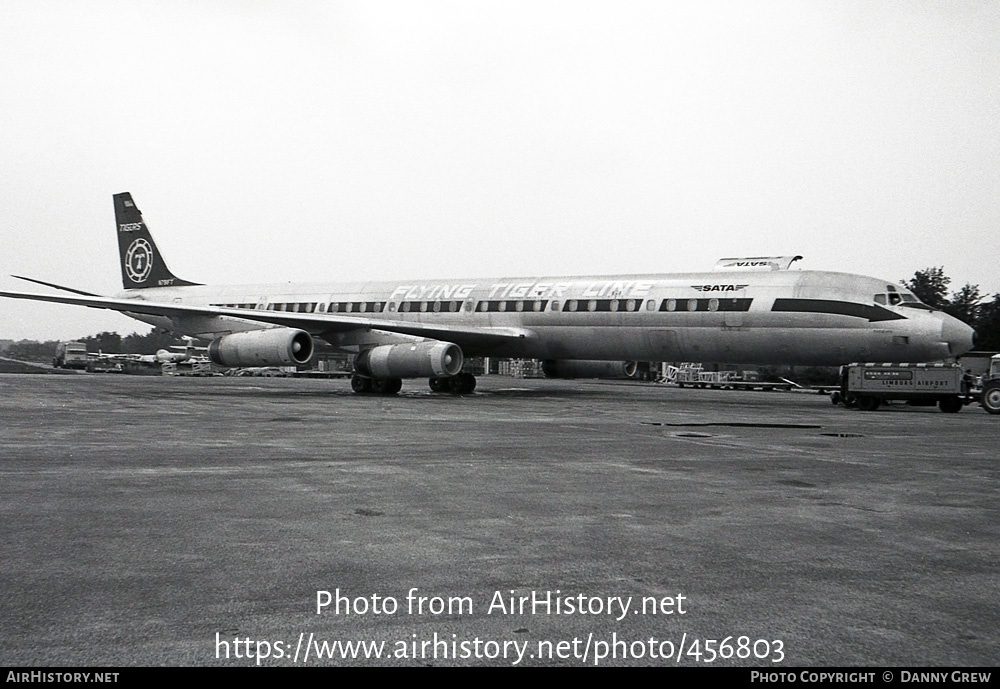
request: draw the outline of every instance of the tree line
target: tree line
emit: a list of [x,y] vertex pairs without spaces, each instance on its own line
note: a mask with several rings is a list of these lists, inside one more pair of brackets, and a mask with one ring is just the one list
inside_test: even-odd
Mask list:
[[[95,353],[100,352],[110,354],[153,354],[159,349],[166,349],[172,346],[185,344],[184,340],[178,336],[163,332],[155,328],[150,332],[143,335],[134,332],[124,337],[116,332],[105,331],[94,335],[79,338],[75,340],[86,344],[88,352]],[[31,361],[50,362],[55,355],[58,340],[44,342],[32,341],[24,341],[13,343],[6,348],[5,355],[17,359]]]
[[949,286],[952,280],[944,272],[943,267],[930,267],[915,272],[912,279],[901,282],[927,305],[945,312],[973,327],[978,333],[977,349],[988,351],[1000,350],[1000,293],[989,296],[981,294],[979,285],[967,283],[949,295]]

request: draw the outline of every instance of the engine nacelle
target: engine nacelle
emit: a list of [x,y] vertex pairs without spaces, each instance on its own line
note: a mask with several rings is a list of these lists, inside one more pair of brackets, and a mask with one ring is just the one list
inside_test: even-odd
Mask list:
[[543,372],[546,377],[551,378],[569,379],[580,378],[633,378],[637,370],[637,362],[631,361],[573,360],[545,360],[543,364]]
[[298,366],[306,364],[311,360],[314,349],[312,337],[303,330],[288,328],[269,328],[226,335],[213,341],[208,345],[208,357],[217,364],[230,367],[285,366]]
[[356,357],[354,365],[355,371],[363,375],[380,378],[443,377],[456,375],[461,371],[464,359],[461,349],[455,344],[437,341],[408,344],[382,345],[363,351]]

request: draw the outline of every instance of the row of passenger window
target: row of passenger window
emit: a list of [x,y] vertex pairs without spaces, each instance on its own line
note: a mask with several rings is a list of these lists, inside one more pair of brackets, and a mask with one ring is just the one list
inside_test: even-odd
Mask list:
[[[315,302],[269,303],[263,308],[266,310],[284,312],[311,313],[315,312],[346,313],[373,313],[382,312],[385,307],[385,302],[332,302],[328,304]],[[251,303],[241,304],[212,304],[218,306],[229,308],[248,309],[256,309],[258,305]]]
[[748,311],[753,299],[725,299],[711,298],[709,299],[690,299],[684,300],[666,299],[661,303],[660,310],[668,312],[685,310],[690,311],[706,311],[710,312],[719,311]]
[[[306,313],[380,313],[385,311],[407,313],[456,313],[463,309],[472,310],[474,302],[448,301],[416,301],[390,302],[371,301],[367,302],[332,302],[328,304],[314,302],[268,303],[265,308],[272,311]],[[558,301],[551,301],[551,311],[576,312],[636,312],[644,308],[648,311],[657,311],[657,300],[626,299],[599,299],[583,300],[571,299],[562,304]],[[748,311],[753,299],[711,299],[665,299],[660,302],[658,310],[662,312],[685,311],[698,312],[729,311]],[[483,300],[474,304],[477,312],[542,312],[549,309],[550,300]],[[221,307],[255,309],[256,304],[213,304]]]

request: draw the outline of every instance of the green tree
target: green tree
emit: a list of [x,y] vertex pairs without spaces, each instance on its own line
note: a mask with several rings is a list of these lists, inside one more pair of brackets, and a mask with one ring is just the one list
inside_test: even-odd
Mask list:
[[908,288],[924,303],[934,308],[943,309],[948,302],[947,293],[951,279],[944,275],[943,267],[930,267],[915,272],[913,278],[907,282],[902,283]]
[[972,326],[977,332],[976,349],[987,351],[1000,351],[1000,294],[995,294],[991,297],[982,296],[978,285],[968,283],[948,297],[948,286],[951,282],[951,278],[945,275],[942,267],[932,267],[916,272],[911,280],[902,283],[911,290],[926,304],[942,310]]
[[122,339],[122,352],[134,354],[151,354],[161,349],[168,349],[172,346],[185,344],[183,339],[171,333],[166,333],[154,327],[150,332],[143,335],[134,332]]
[[977,327],[981,308],[979,303],[982,299],[978,285],[967,284],[953,294],[948,304],[944,305],[944,310],[951,315],[974,327]]
[[978,334],[977,349],[988,351],[1000,351],[1000,293],[993,295],[992,301],[983,304],[979,307],[977,321],[975,325]]
[[80,338],[79,341],[84,342],[87,346],[88,352],[121,353],[121,336],[116,332],[103,331],[95,335]]
[[37,341],[22,340],[9,346],[6,353],[9,357],[22,360],[50,363],[54,357],[58,341],[37,342]]

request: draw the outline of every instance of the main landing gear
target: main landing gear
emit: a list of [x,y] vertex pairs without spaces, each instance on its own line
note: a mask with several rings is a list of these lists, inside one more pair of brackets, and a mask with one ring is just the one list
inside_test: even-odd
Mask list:
[[433,377],[429,379],[429,386],[432,392],[449,392],[455,394],[468,394],[474,391],[476,387],[476,379],[474,375],[467,373],[460,373],[454,376],[440,377]]
[[354,374],[351,381],[352,390],[356,393],[362,394],[367,393],[386,395],[392,395],[398,393],[402,387],[402,379],[398,378],[371,378]]
[[[369,394],[392,395],[398,393],[402,386],[402,378],[375,378],[354,374],[351,380],[352,391],[359,394]],[[429,379],[430,389],[434,392],[446,392],[454,394],[470,394],[476,389],[476,378],[472,374],[460,372],[457,376],[433,377]]]

